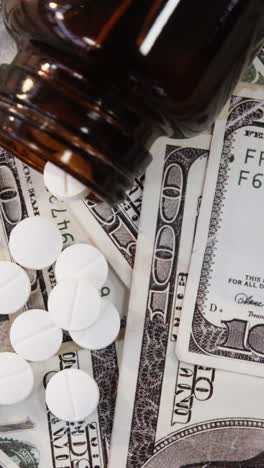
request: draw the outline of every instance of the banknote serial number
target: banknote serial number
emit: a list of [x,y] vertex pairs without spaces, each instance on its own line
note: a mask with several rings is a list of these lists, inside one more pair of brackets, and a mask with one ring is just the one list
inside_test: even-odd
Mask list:
[[[245,184],[249,184],[255,189],[260,189],[263,185],[264,180],[263,178],[264,174],[261,172],[256,172],[256,169],[252,170],[245,169],[241,169],[239,174],[238,181],[238,186],[244,186]],[[253,149],[247,149],[244,161],[244,163],[247,167],[253,164],[260,168],[264,162],[264,151],[261,151]]]

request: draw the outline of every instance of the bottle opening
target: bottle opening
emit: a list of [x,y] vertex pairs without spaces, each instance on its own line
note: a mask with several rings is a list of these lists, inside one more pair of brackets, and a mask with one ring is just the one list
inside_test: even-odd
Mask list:
[[149,152],[142,146],[137,143],[132,131],[116,116],[114,110],[109,110],[105,101],[104,92],[99,88],[91,90],[93,86],[83,75],[69,68],[68,63],[58,62],[55,54],[49,55],[46,50],[41,52],[29,43],[21,48],[12,64],[0,66],[0,137],[2,145],[39,171],[43,171],[46,161],[51,161],[87,185],[104,200],[113,205],[125,198],[125,192],[132,187],[134,178],[144,171],[151,158]]

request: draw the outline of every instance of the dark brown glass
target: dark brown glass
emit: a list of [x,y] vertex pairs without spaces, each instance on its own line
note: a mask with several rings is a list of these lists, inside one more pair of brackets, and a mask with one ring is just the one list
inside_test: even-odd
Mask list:
[[95,194],[113,204],[123,199],[125,192],[131,187],[134,177],[142,172],[150,160],[149,147],[158,136],[185,137],[195,135],[209,126],[214,120],[246,67],[262,43],[264,35],[264,0],[179,0],[120,0],[3,0],[5,24],[17,43],[18,52],[13,62],[0,68],[0,144],[41,171],[47,160],[52,161],[91,187]]

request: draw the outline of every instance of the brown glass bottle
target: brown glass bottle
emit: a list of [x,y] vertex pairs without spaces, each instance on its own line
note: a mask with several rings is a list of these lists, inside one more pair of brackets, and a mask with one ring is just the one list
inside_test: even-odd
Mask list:
[[112,204],[120,201],[133,182],[133,178],[144,170],[150,159],[148,148],[159,135],[182,137],[195,135],[210,125],[230,94],[242,72],[262,43],[264,35],[264,0],[28,0],[3,0],[5,24],[17,43],[18,52],[13,62],[0,68],[0,144],[41,171],[47,159],[54,162],[91,187],[95,193]]

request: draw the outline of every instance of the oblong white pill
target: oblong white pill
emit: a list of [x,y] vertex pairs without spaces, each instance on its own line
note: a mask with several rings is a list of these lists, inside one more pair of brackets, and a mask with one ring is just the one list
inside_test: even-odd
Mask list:
[[14,353],[4,352],[0,354],[0,405],[10,405],[21,402],[29,396],[33,388],[34,381],[33,372],[30,365],[20,356]]
[[18,311],[25,305],[29,298],[31,291],[31,287],[30,280],[26,272],[18,265],[14,263],[6,261],[0,261],[0,314],[12,314]]
[[62,330],[57,327],[52,320],[49,313],[46,311],[38,309],[32,309],[22,313],[16,318],[13,323],[10,330],[10,338],[11,344],[15,351],[25,359],[32,361],[43,361],[50,358],[57,353],[62,343],[63,333],[62,335]]
[[39,216],[34,216],[22,220],[11,232],[9,242],[10,253],[16,262],[26,268],[38,270],[48,267],[55,262],[62,249],[63,244],[63,240],[59,230],[55,224],[47,218]]
[[104,348],[108,346],[113,343],[118,335],[120,328],[120,316],[115,306],[109,301],[105,299],[101,299],[101,313],[98,319],[94,324],[87,328],[83,330],[77,331],[70,331],[70,334],[73,340],[80,346],[86,349],[92,350],[96,350]]
[[58,257],[55,267],[55,275],[58,282],[67,279],[88,279],[96,288],[100,289],[104,284],[107,278],[108,272],[108,265],[106,260],[102,253],[96,248],[87,244],[74,244],[64,250]]
[[57,417],[62,420],[72,422],[81,421],[90,415],[97,407],[99,400],[99,391],[98,386],[93,378],[84,371],[77,369],[66,369],[54,375],[49,382],[46,389],[46,403],[51,412]]
[[43,174],[44,178],[44,183],[47,188],[54,196],[60,200],[67,201],[71,201],[84,198],[90,193],[90,189],[72,176],[51,162],[47,162],[45,165]]
[[57,284],[52,290],[48,299],[48,309],[51,315],[51,317],[57,326],[66,330],[80,330],[86,328],[94,323],[99,316],[100,312],[101,299],[98,290],[91,284],[89,280],[83,279],[78,280],[64,280]]

